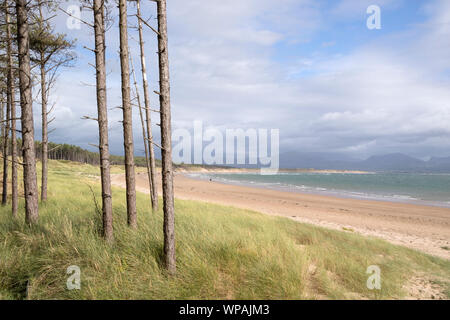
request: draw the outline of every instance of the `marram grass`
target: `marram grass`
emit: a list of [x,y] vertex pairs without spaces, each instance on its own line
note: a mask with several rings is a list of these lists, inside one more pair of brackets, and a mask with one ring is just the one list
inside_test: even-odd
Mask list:
[[[299,223],[283,218],[272,217],[240,209],[192,201],[176,201],[177,274],[173,277],[167,276],[162,266],[162,211],[151,214],[149,196],[138,193],[138,230],[130,230],[126,225],[125,190],[114,189],[114,244],[110,246],[100,238],[101,219],[94,200],[101,202],[97,167],[50,160],[49,187],[49,200],[40,206],[39,224],[30,228],[24,222],[22,200],[19,219],[12,220],[9,207],[0,208],[0,299],[316,299],[350,299],[354,298],[383,299],[403,298],[407,293],[403,286],[410,278],[419,275],[440,283],[448,294],[450,274],[450,262],[374,239]],[[381,267],[382,289],[373,291],[367,289],[367,269],[371,264]],[[77,265],[81,270],[81,290],[68,290],[66,286],[68,266]],[[112,172],[122,172],[117,166]]]

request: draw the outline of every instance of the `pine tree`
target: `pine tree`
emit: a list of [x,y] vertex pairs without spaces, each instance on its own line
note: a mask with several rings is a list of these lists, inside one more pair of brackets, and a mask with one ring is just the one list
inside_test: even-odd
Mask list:
[[17,218],[18,202],[18,176],[17,143],[16,120],[16,94],[15,85],[16,79],[14,69],[15,64],[13,57],[13,46],[12,25],[10,12],[9,1],[5,0],[5,12],[6,32],[7,54],[7,86],[8,102],[10,106],[11,134],[11,146],[12,180],[11,184],[12,208],[12,216]]
[[137,228],[136,196],[135,177],[134,150],[132,119],[132,112],[130,92],[130,79],[129,56],[127,21],[127,0],[119,0],[119,17],[120,39],[120,58],[121,68],[122,90],[122,101],[123,121],[124,141],[125,161],[126,181],[127,213],[128,223],[130,227]]
[[100,163],[102,192],[102,206],[103,228],[103,237],[109,242],[113,242],[113,226],[112,199],[110,169],[110,162],[108,128],[106,75],[106,61],[105,54],[106,50],[105,43],[105,13],[104,0],[94,0],[93,4],[95,43],[96,69],[97,106],[98,112],[99,138]]
[[42,165],[41,184],[41,201],[47,201],[48,177],[48,127],[49,123],[48,116],[52,112],[48,110],[49,93],[56,79],[58,69],[63,66],[69,66],[71,62],[76,58],[71,50],[74,46],[74,42],[67,39],[65,34],[61,34],[55,33],[48,20],[44,16],[43,10],[46,8],[51,11],[55,10],[42,0],[38,0],[38,9],[39,13],[33,27],[30,31],[30,39],[31,61],[39,67],[40,75],[40,86],[42,114],[42,144],[41,161]]
[[17,36],[19,59],[19,81],[21,110],[22,136],[22,144],[24,168],[23,172],[25,204],[25,209],[26,223],[33,224],[37,222],[39,216],[38,201],[38,193],[36,167],[34,144],[34,128],[33,115],[32,92],[31,70],[30,61],[29,42],[28,5],[27,0],[15,0],[16,4],[17,28]]
[[172,148],[171,141],[171,115],[170,92],[169,64],[168,51],[167,19],[166,0],[157,0],[158,36],[159,70],[160,84],[160,102],[161,124],[162,154],[162,174],[163,196],[164,224],[164,259],[166,270],[173,275],[176,271],[175,242],[175,222],[174,201],[173,178]]
[[146,133],[147,135],[145,143],[147,143],[148,157],[149,167],[149,181],[151,197],[152,207],[153,211],[156,211],[158,208],[158,190],[156,180],[156,165],[154,149],[153,144],[153,136],[151,126],[151,115],[148,80],[147,77],[146,62],[143,33],[143,29],[141,17],[140,4],[140,0],[137,0],[136,3],[137,8],[138,26],[139,40],[140,50],[141,66],[143,89],[144,95],[145,113]]

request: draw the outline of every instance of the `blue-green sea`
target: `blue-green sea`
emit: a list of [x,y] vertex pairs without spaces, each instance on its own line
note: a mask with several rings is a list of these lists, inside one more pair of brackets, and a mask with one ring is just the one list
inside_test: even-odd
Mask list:
[[192,174],[194,178],[206,179],[218,182],[267,188],[287,191],[320,194],[353,198],[414,203],[446,207],[450,207],[450,174],[393,173],[369,173],[365,174],[345,173],[309,173],[280,173],[276,175],[261,175],[257,173],[240,173],[214,174],[210,173]]

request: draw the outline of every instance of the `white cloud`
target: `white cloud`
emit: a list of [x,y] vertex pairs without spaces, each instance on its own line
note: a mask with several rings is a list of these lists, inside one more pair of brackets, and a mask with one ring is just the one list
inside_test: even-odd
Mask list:
[[[448,72],[450,68],[450,2],[437,0],[425,8],[429,18],[426,24],[413,26],[406,32],[384,36],[344,54],[327,55],[304,51],[291,63],[277,58],[275,49],[278,44],[307,43],[328,24],[344,19],[361,19],[371,1],[342,0],[332,8],[327,7],[333,16],[324,16],[324,3],[311,0],[234,0],[230,1],[212,0],[174,0],[169,2],[169,21],[173,116],[175,126],[190,126],[193,120],[202,120],[207,124],[223,127],[248,127],[281,128],[282,147],[316,151],[328,150],[368,154],[397,150],[418,154],[447,154],[450,146],[450,96]],[[61,106],[72,109],[71,124],[67,124],[68,115],[59,114],[57,128],[67,126],[68,130],[58,130],[55,134],[65,139],[79,134],[80,138],[68,141],[96,142],[96,127],[77,119],[86,114],[95,115],[95,91],[91,88],[79,85],[79,79],[94,83],[94,75],[85,63],[94,57],[86,51],[81,71],[62,74],[62,84],[57,92]],[[109,68],[112,72],[108,83],[110,108],[120,105],[120,84],[117,52],[118,32],[114,27],[108,34]],[[155,42],[154,34],[147,30],[147,51],[152,89],[157,89]],[[120,110],[112,110],[110,114],[112,143],[115,152],[121,152]],[[377,3],[390,11],[396,9],[403,1],[382,0]],[[91,46],[92,36],[84,30],[78,37],[81,43]],[[135,112],[135,139],[139,150],[140,136],[139,121]],[[154,13],[154,4],[146,4],[144,14],[148,17]],[[135,64],[138,65],[136,45],[131,39]],[[337,42],[326,39],[324,48]],[[152,103],[156,103],[156,97],[152,95]]]
[[330,10],[334,18],[342,19],[346,19],[355,18],[365,19],[366,15],[366,11],[368,7],[372,5],[376,5],[385,10],[391,10],[397,8],[406,1],[402,0],[342,0],[337,2],[336,2],[335,6]]

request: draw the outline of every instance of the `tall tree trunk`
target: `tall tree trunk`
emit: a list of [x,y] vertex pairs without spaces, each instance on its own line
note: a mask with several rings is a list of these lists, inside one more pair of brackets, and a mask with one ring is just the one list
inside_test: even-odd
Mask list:
[[0,124],[0,144],[2,155],[3,157],[3,147],[4,135],[5,127],[6,123],[4,122],[5,114],[6,107],[7,101],[4,100],[3,91],[0,92],[1,97],[0,116],[1,123]]
[[175,242],[175,220],[174,203],[173,180],[172,146],[171,141],[171,116],[170,93],[169,68],[168,48],[166,0],[159,0],[157,3],[158,29],[159,33],[158,40],[159,64],[160,90],[161,133],[162,145],[162,175],[163,197],[164,223],[164,260],[167,271],[171,274],[176,273]]
[[137,0],[138,29],[139,33],[140,54],[141,62],[141,66],[143,85],[144,95],[145,111],[146,121],[147,141],[144,142],[148,144],[149,157],[150,169],[150,175],[149,180],[150,187],[152,206],[153,211],[156,211],[158,208],[158,190],[156,180],[156,165],[153,142],[153,136],[151,126],[151,115],[149,93],[146,65],[145,51],[144,47],[143,30],[142,22],[140,19],[141,15],[140,8],[140,0]]
[[129,50],[128,47],[127,13],[127,0],[119,0],[119,17],[120,39],[120,56],[121,68],[122,90],[123,127],[124,131],[125,168],[126,174],[127,211],[128,223],[130,227],[137,228],[136,196],[135,177],[134,154],[132,118],[132,112],[130,94]]
[[[15,89],[16,88],[12,87],[12,98],[13,98],[11,106],[11,145],[12,167],[12,214],[14,218],[17,217],[18,203],[18,174],[17,151],[17,145],[16,122],[16,112],[15,93]],[[14,79],[13,82],[14,84]]]
[[148,138],[147,136],[144,118],[142,108],[138,85],[137,83],[135,71],[132,57],[130,56],[131,72],[133,75],[134,84],[136,93],[136,97],[138,105],[139,113],[140,118],[141,122],[142,131],[143,139],[145,154],[146,166],[147,170],[147,174],[149,182],[150,190],[150,199],[151,197],[151,191],[153,187],[152,181],[151,178],[151,168],[150,164],[148,147],[147,142]]
[[10,116],[11,96],[8,87],[7,89],[7,99],[5,115],[5,122],[3,138],[3,170],[2,193],[2,206],[5,206],[7,204],[8,188],[8,153],[10,124]]
[[110,170],[110,162],[108,128],[107,101],[106,88],[106,72],[105,49],[105,43],[104,0],[94,0],[94,25],[95,35],[96,69],[97,99],[99,134],[100,167],[101,171],[102,199],[103,231],[103,237],[109,242],[113,242],[113,225],[112,200]]
[[[6,79],[7,109],[7,113],[9,109],[9,112],[6,117],[6,118],[11,120],[12,128],[15,131],[15,125],[14,121],[15,115],[14,74],[13,69],[12,46],[11,30],[9,10],[9,5],[8,0],[5,0],[5,12],[6,34],[7,73],[8,72]],[[15,218],[17,211],[17,194],[15,194],[14,190],[17,192],[17,168],[15,168],[14,161],[14,145],[11,146],[13,155],[12,174],[12,213]],[[2,204],[5,205],[7,200],[8,192],[7,183],[5,187],[5,181],[8,181],[7,161],[6,162],[6,167],[3,176],[3,185]],[[10,123],[6,124],[7,132],[5,141],[8,145],[9,129]],[[15,132],[11,135],[15,138]],[[14,174],[14,169],[16,169],[15,177]],[[4,149],[8,150],[7,145]],[[6,156],[8,156],[8,152],[6,152]]]
[[8,0],[5,0],[5,14],[7,37],[7,65],[8,63],[7,87],[10,106],[11,116],[10,114],[11,122],[11,145],[12,167],[12,216],[17,218],[18,200],[18,183],[17,160],[17,147],[16,124],[15,83],[13,64],[12,42],[11,25],[9,9],[8,4]]
[[[47,201],[47,192],[48,170],[48,124],[47,99],[46,78],[45,65],[41,64],[40,66],[41,88],[41,93],[42,115],[42,141],[41,162],[42,166],[41,183],[41,201]],[[44,59],[43,54],[41,54],[41,62]]]
[[[42,167],[41,180],[41,201],[47,201],[48,170],[48,129],[47,94],[46,72],[45,67],[45,55],[42,50],[40,53],[40,62],[41,94],[42,116],[42,140],[41,163]],[[44,20],[42,9],[43,2],[39,1],[39,5],[40,23],[42,24]]]
[[21,115],[22,131],[22,142],[24,169],[24,183],[25,205],[26,223],[31,224],[36,223],[38,219],[38,194],[34,140],[34,126],[33,117],[32,94],[32,88],[30,67],[29,38],[28,13],[27,0],[16,0],[17,28],[18,45],[19,57],[19,72],[20,90],[22,117]]

